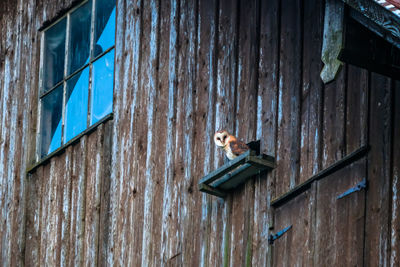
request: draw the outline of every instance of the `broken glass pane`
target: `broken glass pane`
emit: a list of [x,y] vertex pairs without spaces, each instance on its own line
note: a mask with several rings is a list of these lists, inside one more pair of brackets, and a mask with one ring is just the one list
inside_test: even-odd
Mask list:
[[89,74],[89,68],[87,67],[82,71],[73,76],[72,78],[67,81],[66,98],[65,122],[64,133],[64,143],[66,143],[74,137],[86,129],[87,124],[88,96]]
[[91,97],[91,119],[90,121],[92,125],[101,119],[108,114],[112,112],[113,94],[113,85],[114,63],[114,49],[108,53],[100,58],[93,64],[92,75],[93,87]]
[[43,80],[44,80],[43,87],[44,92],[46,92],[55,85],[63,79],[64,70],[65,54],[66,23],[66,18],[64,18],[49,29],[45,31],[44,38],[44,58],[43,69],[44,67]]
[[89,1],[80,7],[70,15],[70,32],[69,63],[68,74],[72,73],[81,67],[89,61],[90,45],[90,33],[92,2],[93,1]]
[[62,113],[63,86],[64,85],[60,85],[47,95],[42,98],[41,127],[41,157],[45,156],[57,149],[61,144]]
[[115,5],[115,0],[112,1],[108,0],[98,0],[96,4],[95,33],[95,42],[94,53],[93,57],[96,57],[109,48],[114,45],[115,41],[115,14],[116,10]]

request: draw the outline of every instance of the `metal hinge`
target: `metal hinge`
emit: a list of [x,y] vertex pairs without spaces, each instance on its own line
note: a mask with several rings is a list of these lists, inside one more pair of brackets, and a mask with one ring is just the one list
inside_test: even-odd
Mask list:
[[360,191],[365,188],[367,187],[367,182],[365,178],[360,182],[355,186],[356,187],[351,188],[345,192],[341,194],[338,197],[337,195],[337,199],[340,199],[346,196],[355,192]]
[[269,235],[268,240],[269,244],[272,245],[276,239],[280,238],[282,235],[292,228],[292,225],[291,225],[287,227],[277,233],[273,235]]

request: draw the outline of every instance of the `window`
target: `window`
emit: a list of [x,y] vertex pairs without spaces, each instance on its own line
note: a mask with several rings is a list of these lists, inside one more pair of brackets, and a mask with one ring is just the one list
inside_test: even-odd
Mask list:
[[115,0],[90,0],[84,2],[69,12],[52,25],[44,30],[42,36],[42,42],[39,102],[39,114],[38,154],[41,158],[53,152],[102,119],[112,112],[114,61],[115,27],[115,19],[116,5]]

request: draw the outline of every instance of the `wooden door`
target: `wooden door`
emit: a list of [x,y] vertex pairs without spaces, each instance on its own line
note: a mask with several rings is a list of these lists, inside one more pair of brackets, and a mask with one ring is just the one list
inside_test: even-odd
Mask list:
[[342,169],[317,182],[315,230],[315,266],[363,266],[363,252],[365,217],[365,190],[362,183],[366,181],[366,160],[362,159]]

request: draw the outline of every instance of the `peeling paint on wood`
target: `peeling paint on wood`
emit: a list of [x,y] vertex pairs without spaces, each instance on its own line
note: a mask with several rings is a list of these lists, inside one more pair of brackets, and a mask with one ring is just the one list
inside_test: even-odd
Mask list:
[[[399,221],[398,180],[398,109],[398,81],[346,64],[335,81],[325,86],[319,80],[324,4],[303,0],[288,4],[277,0],[231,1],[221,0],[117,1],[117,13],[114,103],[113,117],[26,176],[26,167],[34,162],[40,52],[40,29],[79,1],[21,0],[15,2],[8,0],[0,3],[0,189],[0,260],[5,266],[24,265],[40,266],[46,263],[58,266],[106,265],[137,266],[277,266],[300,262],[312,266],[322,262],[342,263],[340,256],[343,251],[364,249],[363,263],[395,265],[399,263],[398,236]],[[211,143],[214,130],[226,128],[244,141],[261,140],[262,152],[277,157],[277,171],[259,175],[223,199],[201,194],[194,186],[198,180],[224,162],[223,154]],[[333,205],[325,195],[335,195],[346,189],[361,172],[356,163],[312,183],[309,189],[276,209],[270,207],[270,201],[310,178],[314,174],[368,143],[371,147],[367,160],[369,189]],[[347,212],[366,233],[360,247],[358,231],[355,245],[344,237],[356,224],[340,225],[326,218],[338,218]],[[294,228],[270,246],[267,241],[269,233],[291,224]],[[342,252],[323,235],[341,237],[346,243]],[[362,208],[362,193],[366,199],[365,215]]]

